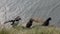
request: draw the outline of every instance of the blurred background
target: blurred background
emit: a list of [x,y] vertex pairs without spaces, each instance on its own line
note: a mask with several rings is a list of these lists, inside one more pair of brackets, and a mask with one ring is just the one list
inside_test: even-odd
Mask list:
[[59,26],[60,26],[60,0],[0,0],[0,24],[3,24],[4,22],[5,21],[13,19],[17,17],[18,16],[20,16],[22,19],[23,20],[19,22],[20,24],[23,23],[27,22],[30,18],[35,18],[35,17],[47,19],[47,18],[51,17],[52,19],[50,23],[50,25]]

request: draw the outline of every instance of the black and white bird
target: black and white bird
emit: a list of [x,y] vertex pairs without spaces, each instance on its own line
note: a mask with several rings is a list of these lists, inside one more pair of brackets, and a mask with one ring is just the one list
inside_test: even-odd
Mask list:
[[[22,19],[18,16],[13,20],[10,20],[3,23],[5,24],[9,22],[12,22],[12,24],[10,25],[14,26],[18,24],[20,22],[18,21]],[[16,22],[18,23],[15,23]]]

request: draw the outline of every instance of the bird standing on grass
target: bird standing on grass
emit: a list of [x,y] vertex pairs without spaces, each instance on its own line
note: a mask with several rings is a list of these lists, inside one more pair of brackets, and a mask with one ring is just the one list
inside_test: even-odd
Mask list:
[[32,18],[27,22],[26,27],[26,28],[30,28],[31,27],[34,20]]
[[50,16],[42,25],[43,26],[48,26],[49,24],[49,20],[50,22],[51,18]]

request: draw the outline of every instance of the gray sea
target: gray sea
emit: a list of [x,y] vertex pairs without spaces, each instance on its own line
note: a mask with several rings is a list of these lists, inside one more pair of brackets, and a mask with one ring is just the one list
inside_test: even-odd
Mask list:
[[22,18],[22,22],[21,20],[20,23],[24,23],[30,19],[31,18],[37,17],[41,17],[45,19],[49,18],[50,17],[53,19],[50,21],[50,25],[59,26],[60,26],[60,0],[0,0],[0,24],[3,24],[4,22],[5,21],[13,19],[18,16],[20,16]]

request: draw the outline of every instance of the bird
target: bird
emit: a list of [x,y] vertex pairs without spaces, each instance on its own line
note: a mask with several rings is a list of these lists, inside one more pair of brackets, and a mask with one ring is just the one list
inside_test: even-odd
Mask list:
[[[12,20],[12,24],[10,25],[12,25],[16,22],[14,21],[18,21],[22,19],[18,16],[14,19],[16,20]],[[11,21],[10,20],[10,22],[11,22]]]
[[52,20],[50,16],[42,25],[44,26],[48,26],[49,25],[49,21]]
[[27,22],[26,27],[26,28],[30,28],[31,27],[34,20],[32,18]]
[[7,22],[12,22],[12,24],[10,25],[15,26],[16,23],[16,25],[19,24],[14,22],[17,22],[22,19],[18,16],[13,20],[5,21],[4,24],[9,23]]

